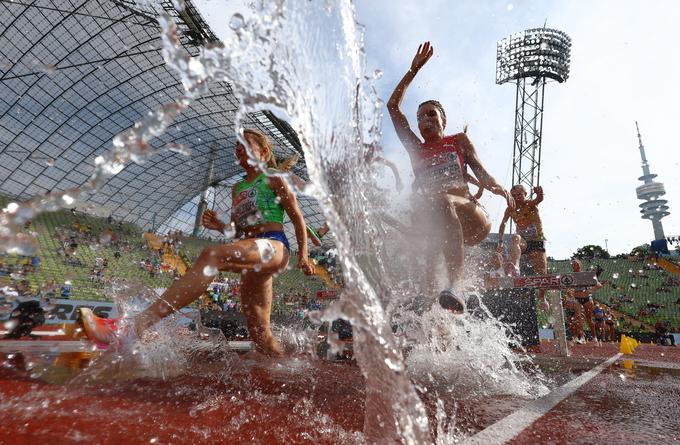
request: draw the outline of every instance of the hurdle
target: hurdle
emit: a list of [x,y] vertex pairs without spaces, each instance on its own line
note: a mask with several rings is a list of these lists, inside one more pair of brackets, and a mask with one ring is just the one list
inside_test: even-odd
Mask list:
[[554,330],[559,356],[569,356],[570,354],[566,337],[566,331],[565,320],[562,302],[562,291],[575,288],[586,288],[595,286],[598,282],[595,272],[591,271],[559,274],[510,277],[488,278],[485,283],[486,290],[510,290],[514,289],[535,290],[545,290],[551,307],[551,314],[554,319]]

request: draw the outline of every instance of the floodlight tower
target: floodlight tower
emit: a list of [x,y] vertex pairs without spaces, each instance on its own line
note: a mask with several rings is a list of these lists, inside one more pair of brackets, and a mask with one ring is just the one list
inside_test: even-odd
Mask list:
[[547,78],[561,83],[567,80],[569,73],[571,39],[564,32],[543,27],[516,33],[499,41],[497,47],[496,84],[501,84],[511,81],[516,82],[516,96],[514,138],[512,184],[523,184],[531,195],[534,187],[540,184],[540,170],[544,100],[544,91]]
[[649,219],[652,223],[655,240],[661,240],[665,238],[664,232],[661,219],[670,214],[666,199],[658,199],[665,194],[665,189],[663,183],[652,181],[657,175],[651,173],[646,157],[638,124],[636,120],[636,126],[639,143],[639,149],[642,161],[643,176],[637,179],[645,183],[636,188],[637,199],[645,201],[639,204],[642,219]]

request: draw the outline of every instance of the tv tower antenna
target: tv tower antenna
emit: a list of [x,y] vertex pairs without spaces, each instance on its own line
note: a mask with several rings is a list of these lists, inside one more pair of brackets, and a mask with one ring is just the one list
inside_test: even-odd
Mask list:
[[636,188],[637,199],[645,201],[639,204],[642,219],[649,219],[652,223],[655,240],[661,240],[665,238],[664,232],[661,219],[670,214],[666,199],[659,199],[666,193],[663,183],[652,181],[657,175],[651,173],[647,159],[638,124],[636,120],[636,126],[639,143],[639,149],[642,161],[643,176],[639,177],[638,180],[643,181],[643,184]]

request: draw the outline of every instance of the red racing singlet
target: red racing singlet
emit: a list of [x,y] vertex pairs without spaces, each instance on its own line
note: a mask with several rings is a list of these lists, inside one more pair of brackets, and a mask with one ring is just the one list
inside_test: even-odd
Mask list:
[[431,143],[423,143],[417,152],[419,159],[419,164],[416,175],[420,186],[423,190],[427,190],[435,192],[447,190],[453,188],[458,188],[466,186],[467,182],[463,175],[465,163],[464,154],[458,140],[458,135],[450,135],[437,142]]

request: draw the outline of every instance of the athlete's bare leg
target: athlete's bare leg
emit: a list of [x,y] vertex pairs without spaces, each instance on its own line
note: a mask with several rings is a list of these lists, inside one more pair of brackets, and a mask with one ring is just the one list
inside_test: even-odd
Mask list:
[[462,280],[463,275],[464,249],[464,241],[463,230],[455,203],[450,200],[446,210],[447,219],[443,228],[444,242],[444,255],[447,265],[447,269],[449,280],[449,285],[455,288],[457,288]]
[[243,314],[246,316],[250,337],[256,344],[257,351],[270,356],[282,356],[284,352],[282,347],[276,338],[272,334],[270,320],[272,301],[272,284],[273,278],[272,274],[264,274],[251,272],[247,272],[241,275],[241,306]]
[[455,288],[459,286],[463,276],[464,250],[464,245],[476,245],[486,237],[491,229],[491,225],[481,207],[474,202],[467,198],[447,194],[446,198],[448,202],[448,220],[445,226],[445,247],[444,251],[449,273],[450,285]]
[[271,287],[271,280],[266,280],[267,275],[271,276],[285,267],[288,260],[288,253],[281,241],[269,240],[257,240],[268,241],[274,247],[274,251],[269,261],[264,262],[255,239],[246,239],[231,244],[217,245],[210,246],[204,249],[193,266],[188,270],[186,274],[172,284],[159,299],[154,302],[144,311],[135,317],[135,329],[139,334],[154,324],[159,320],[196,300],[202,294],[213,279],[215,274],[212,268],[222,271],[228,271],[240,273],[260,271],[256,276],[264,276],[266,285]]
[[587,323],[594,341],[597,341],[597,337],[595,327],[593,320],[593,314],[594,304],[592,300],[587,302],[587,303],[583,305],[583,313],[585,320]]
[[616,328],[614,324],[612,324],[607,326],[607,328],[609,336],[609,340],[607,341],[614,342],[616,341]]
[[526,248],[526,241],[520,236],[516,234],[511,235],[511,241],[508,247],[509,260],[515,265],[519,268],[521,254]]
[[575,314],[572,319],[573,323],[572,338],[584,338],[583,323],[583,318],[582,307],[579,302],[574,302],[574,310]]
[[545,275],[547,272],[547,257],[545,252],[533,251],[528,254],[528,259],[533,269],[535,274],[540,274]]
[[[533,251],[528,254],[528,259],[532,267],[535,274],[539,274],[543,275],[547,274],[547,257],[545,252]],[[544,310],[546,311],[550,308],[545,297],[545,290],[541,289],[538,294],[539,304],[542,305]]]
[[449,199],[453,198],[456,208],[456,213],[458,214],[463,232],[464,245],[469,246],[473,246],[478,244],[484,240],[488,235],[491,229],[491,225],[486,214],[480,205],[475,202],[468,199],[449,195]]

